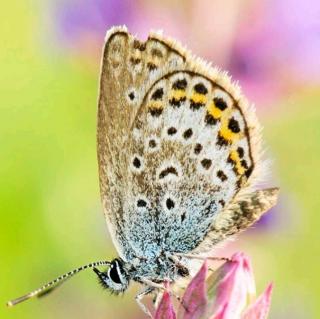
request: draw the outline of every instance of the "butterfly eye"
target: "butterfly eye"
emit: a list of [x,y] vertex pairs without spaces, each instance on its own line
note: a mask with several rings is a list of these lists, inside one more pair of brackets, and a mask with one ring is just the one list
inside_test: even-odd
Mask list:
[[120,284],[122,283],[118,272],[119,269],[115,266],[113,264],[110,268],[110,270],[108,274],[110,279],[115,283]]

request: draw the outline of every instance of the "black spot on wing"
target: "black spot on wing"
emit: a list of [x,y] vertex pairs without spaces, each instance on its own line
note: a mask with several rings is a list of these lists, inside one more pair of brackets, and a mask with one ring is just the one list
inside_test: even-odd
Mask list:
[[137,207],[146,207],[147,206],[147,202],[145,200],[141,199],[140,198],[137,202]]
[[155,64],[151,62],[148,62],[147,64],[147,68],[150,70],[148,71],[152,71],[158,68],[159,67]]
[[174,107],[180,107],[182,103],[184,103],[186,101],[186,97],[181,97],[180,99],[172,98],[169,100],[170,105]]
[[240,129],[239,122],[232,117],[229,121],[228,126],[229,129],[234,133],[239,133],[240,131]]
[[134,92],[130,92],[128,95],[130,100],[133,101],[135,97],[135,96]]
[[194,87],[194,91],[200,94],[206,95],[208,92],[208,90],[203,83],[197,83]]
[[240,158],[243,158],[244,154],[244,149],[242,147],[238,147],[237,150],[237,152]]
[[200,102],[196,102],[191,99],[190,102],[190,107],[193,111],[198,110],[202,107],[206,106],[205,105],[205,104]]
[[180,79],[176,81],[175,81],[172,86],[172,89],[177,90],[185,90],[187,86],[187,82],[186,79]]
[[171,198],[167,198],[166,201],[166,207],[170,210],[174,208],[175,207],[175,203],[174,202]]
[[212,163],[212,160],[206,158],[202,160],[201,163],[201,164],[203,167],[204,168],[207,170],[211,167]]
[[208,125],[214,125],[218,122],[217,121],[211,114],[207,113],[205,117],[205,123]]
[[216,107],[222,111],[223,111],[228,107],[226,101],[222,98],[216,97],[215,99],[214,97],[214,102]]
[[159,175],[159,179],[163,179],[164,178],[170,174],[172,174],[178,176],[178,173],[176,168],[172,166],[170,166],[161,171]]
[[159,88],[152,94],[151,99],[154,100],[161,100],[163,96],[164,93],[163,88]]
[[140,168],[141,166],[141,162],[139,158],[137,157],[136,156],[133,160],[133,166],[136,168]]
[[149,142],[149,147],[151,148],[155,148],[157,145],[156,141],[153,139],[152,138]]
[[170,127],[167,131],[168,135],[175,135],[177,133],[177,129],[174,127]]
[[163,110],[162,108],[151,108],[149,111],[152,116],[154,117],[158,117],[162,114]]
[[219,134],[218,134],[216,143],[217,145],[223,147],[221,146],[226,146],[230,143],[220,135],[220,131]]
[[136,49],[141,50],[139,51],[144,51],[146,48],[146,44],[141,42],[140,41],[135,39],[133,43],[133,48]]
[[197,143],[194,148],[194,152],[196,155],[200,154],[201,151],[203,147],[200,143]]
[[184,139],[186,139],[186,140],[190,138],[192,136],[193,132],[191,128],[190,128],[186,130],[183,134]]
[[222,170],[220,170],[217,172],[217,176],[222,182],[227,180],[228,178]]

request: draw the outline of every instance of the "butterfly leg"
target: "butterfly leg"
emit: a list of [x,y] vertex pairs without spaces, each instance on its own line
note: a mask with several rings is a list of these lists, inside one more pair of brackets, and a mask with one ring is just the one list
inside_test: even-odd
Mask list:
[[146,288],[136,295],[135,299],[137,303],[141,309],[145,314],[151,318],[153,318],[153,317],[150,312],[147,308],[142,301],[143,297],[147,295],[155,290],[156,289],[152,287],[148,287]]
[[154,308],[155,308],[156,310],[159,305],[163,295],[162,291],[157,290],[157,291],[154,296],[153,300],[152,300]]
[[231,261],[231,259],[226,257],[220,257],[206,256],[202,256],[190,254],[176,253],[177,256],[180,256],[186,258],[195,259],[204,260],[221,261]]

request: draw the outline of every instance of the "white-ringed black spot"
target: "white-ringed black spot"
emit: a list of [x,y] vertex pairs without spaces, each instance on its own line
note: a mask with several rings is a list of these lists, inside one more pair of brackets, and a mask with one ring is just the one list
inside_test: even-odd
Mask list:
[[214,103],[216,107],[222,111],[223,111],[228,107],[226,102],[223,98],[219,97],[215,97],[214,99]]
[[201,165],[202,165],[204,169],[208,170],[211,166],[212,164],[212,160],[206,158],[201,161]]
[[206,95],[208,92],[208,90],[203,83],[197,83],[194,87],[195,92],[196,92],[200,94]]
[[155,148],[157,145],[156,141],[154,139],[150,139],[152,140],[149,140],[149,147],[151,148]]
[[183,134],[184,139],[186,139],[186,140],[190,138],[192,136],[193,132],[191,128],[190,128],[186,130]]
[[175,135],[177,133],[177,129],[174,127],[170,127],[167,131],[168,135]]
[[167,198],[166,201],[166,207],[170,210],[174,208],[175,207],[175,203],[174,202],[171,198]]
[[135,98],[135,95],[133,91],[131,91],[128,95],[129,98],[132,102]]
[[147,202],[145,200],[141,199],[140,198],[137,202],[137,207],[146,207],[147,206]]
[[159,179],[163,179],[164,178],[170,174],[172,174],[178,176],[178,173],[176,168],[172,166],[170,166],[161,171],[159,175]]
[[186,217],[186,213],[184,212],[181,216],[181,222],[183,222],[184,221]]
[[199,155],[203,147],[200,143],[197,143],[194,148],[194,154],[198,155],[198,153]]
[[229,129],[234,133],[239,133],[240,131],[240,129],[238,121],[236,120],[232,117],[229,121],[228,126]]
[[138,157],[134,157],[133,162],[132,162],[134,167],[136,168],[140,168],[141,166],[141,161]]

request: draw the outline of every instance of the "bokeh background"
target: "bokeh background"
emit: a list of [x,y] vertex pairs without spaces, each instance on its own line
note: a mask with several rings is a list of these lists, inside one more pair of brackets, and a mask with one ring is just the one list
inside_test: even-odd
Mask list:
[[100,55],[106,30],[113,25],[126,24],[131,32],[145,39],[149,29],[162,29],[166,35],[178,38],[194,52],[226,70],[241,84],[245,93],[257,107],[259,117],[263,125],[267,156],[274,160],[268,184],[281,186],[281,201],[257,226],[239,237],[238,241],[225,248],[221,255],[237,250],[245,251],[252,259],[259,293],[272,280],[275,286],[270,318],[320,318],[319,297],[320,293],[319,258],[320,198],[318,193],[320,177],[320,2],[316,0],[163,0],[159,1],[139,0],[11,0],[1,2],[0,19],[0,279],[0,317],[24,319],[33,318],[143,318],[133,298],[138,287],[134,285],[123,297],[113,296],[100,289],[92,272],[85,272],[75,278],[58,291],[42,301],[34,300],[12,309],[4,308],[5,301],[28,291],[75,266],[101,258],[113,258],[116,254],[107,233],[99,199],[96,152],[96,108]]

